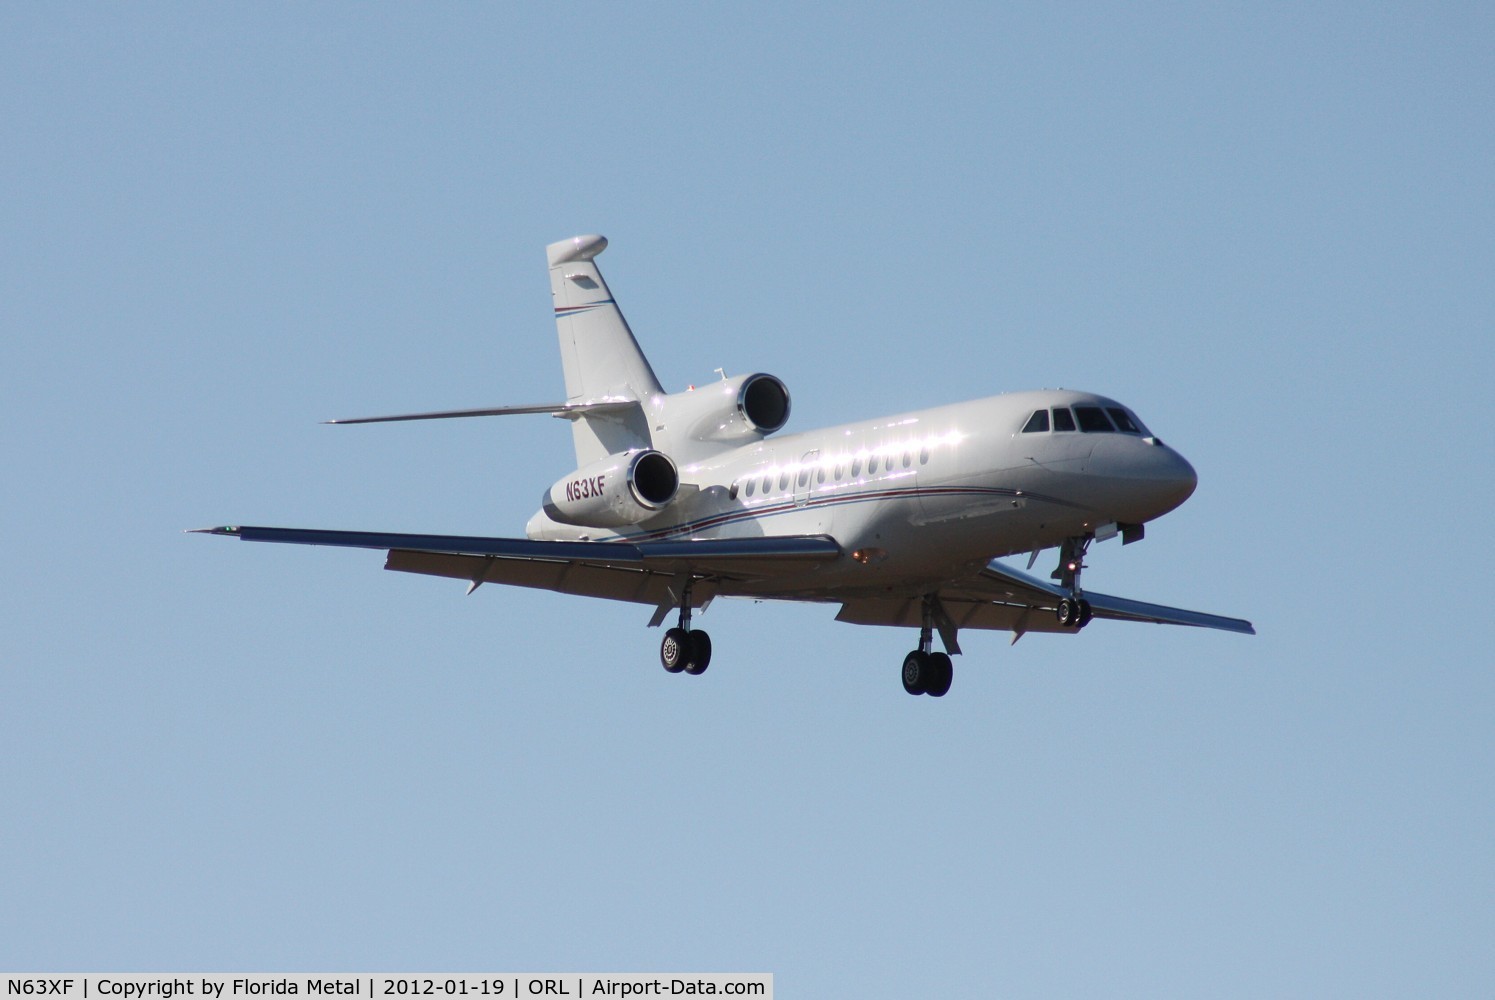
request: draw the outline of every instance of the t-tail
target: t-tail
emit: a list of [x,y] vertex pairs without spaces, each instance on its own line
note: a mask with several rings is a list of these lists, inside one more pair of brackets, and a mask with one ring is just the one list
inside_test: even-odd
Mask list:
[[546,249],[567,399],[578,466],[651,445],[647,408],[651,400],[664,393],[594,260],[607,246],[607,239],[598,235],[582,235],[551,244]]

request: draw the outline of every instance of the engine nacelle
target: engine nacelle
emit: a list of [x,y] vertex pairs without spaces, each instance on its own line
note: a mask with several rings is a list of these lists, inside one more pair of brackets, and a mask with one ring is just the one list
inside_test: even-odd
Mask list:
[[680,484],[676,464],[660,450],[644,449],[607,457],[574,472],[553,485],[544,498],[543,510],[553,521],[580,526],[605,528],[636,524],[660,512],[675,499]]
[[790,396],[786,386],[779,378],[765,373],[748,375],[743,381],[737,399],[737,411],[756,432],[766,435],[776,432],[787,424],[790,412]]
[[756,373],[713,383],[690,391],[664,397],[661,418],[675,441],[687,440],[728,444],[745,443],[778,431],[787,423],[790,410],[790,395],[784,383],[776,377],[765,373]]

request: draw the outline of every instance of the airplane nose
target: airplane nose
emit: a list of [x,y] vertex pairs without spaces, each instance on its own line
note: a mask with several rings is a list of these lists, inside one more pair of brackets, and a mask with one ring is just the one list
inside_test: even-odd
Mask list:
[[1196,489],[1198,482],[1197,474],[1193,467],[1182,455],[1165,445],[1159,445],[1157,449],[1161,454],[1159,458],[1159,469],[1155,479],[1159,502],[1165,504],[1164,511],[1172,510],[1186,501]]

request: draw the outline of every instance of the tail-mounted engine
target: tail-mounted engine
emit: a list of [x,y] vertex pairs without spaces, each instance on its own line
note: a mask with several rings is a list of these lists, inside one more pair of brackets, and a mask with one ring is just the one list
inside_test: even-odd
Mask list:
[[787,423],[790,411],[790,394],[781,380],[769,374],[757,373],[736,377],[665,397],[661,400],[659,422],[668,427],[672,440],[682,445],[687,441],[727,444],[740,444],[760,439],[781,429]]
[[790,411],[790,397],[786,386],[779,378],[768,374],[758,373],[746,377],[743,381],[737,397],[737,410],[744,420],[755,432],[765,435],[778,431],[787,423]]
[[675,499],[679,486],[679,475],[675,463],[661,451],[645,449],[607,457],[576,471],[554,484],[544,498],[544,511],[553,521],[587,527],[616,527],[639,523],[658,513]]

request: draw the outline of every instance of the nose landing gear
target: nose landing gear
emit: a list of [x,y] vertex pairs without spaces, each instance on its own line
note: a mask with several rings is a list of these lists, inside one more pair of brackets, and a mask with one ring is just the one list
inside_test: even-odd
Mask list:
[[1060,625],[1067,628],[1081,629],[1092,620],[1092,609],[1089,601],[1083,598],[1080,583],[1081,572],[1084,567],[1083,558],[1094,535],[1068,538],[1061,547],[1059,567],[1050,575],[1071,595],[1060,600],[1055,611]]

